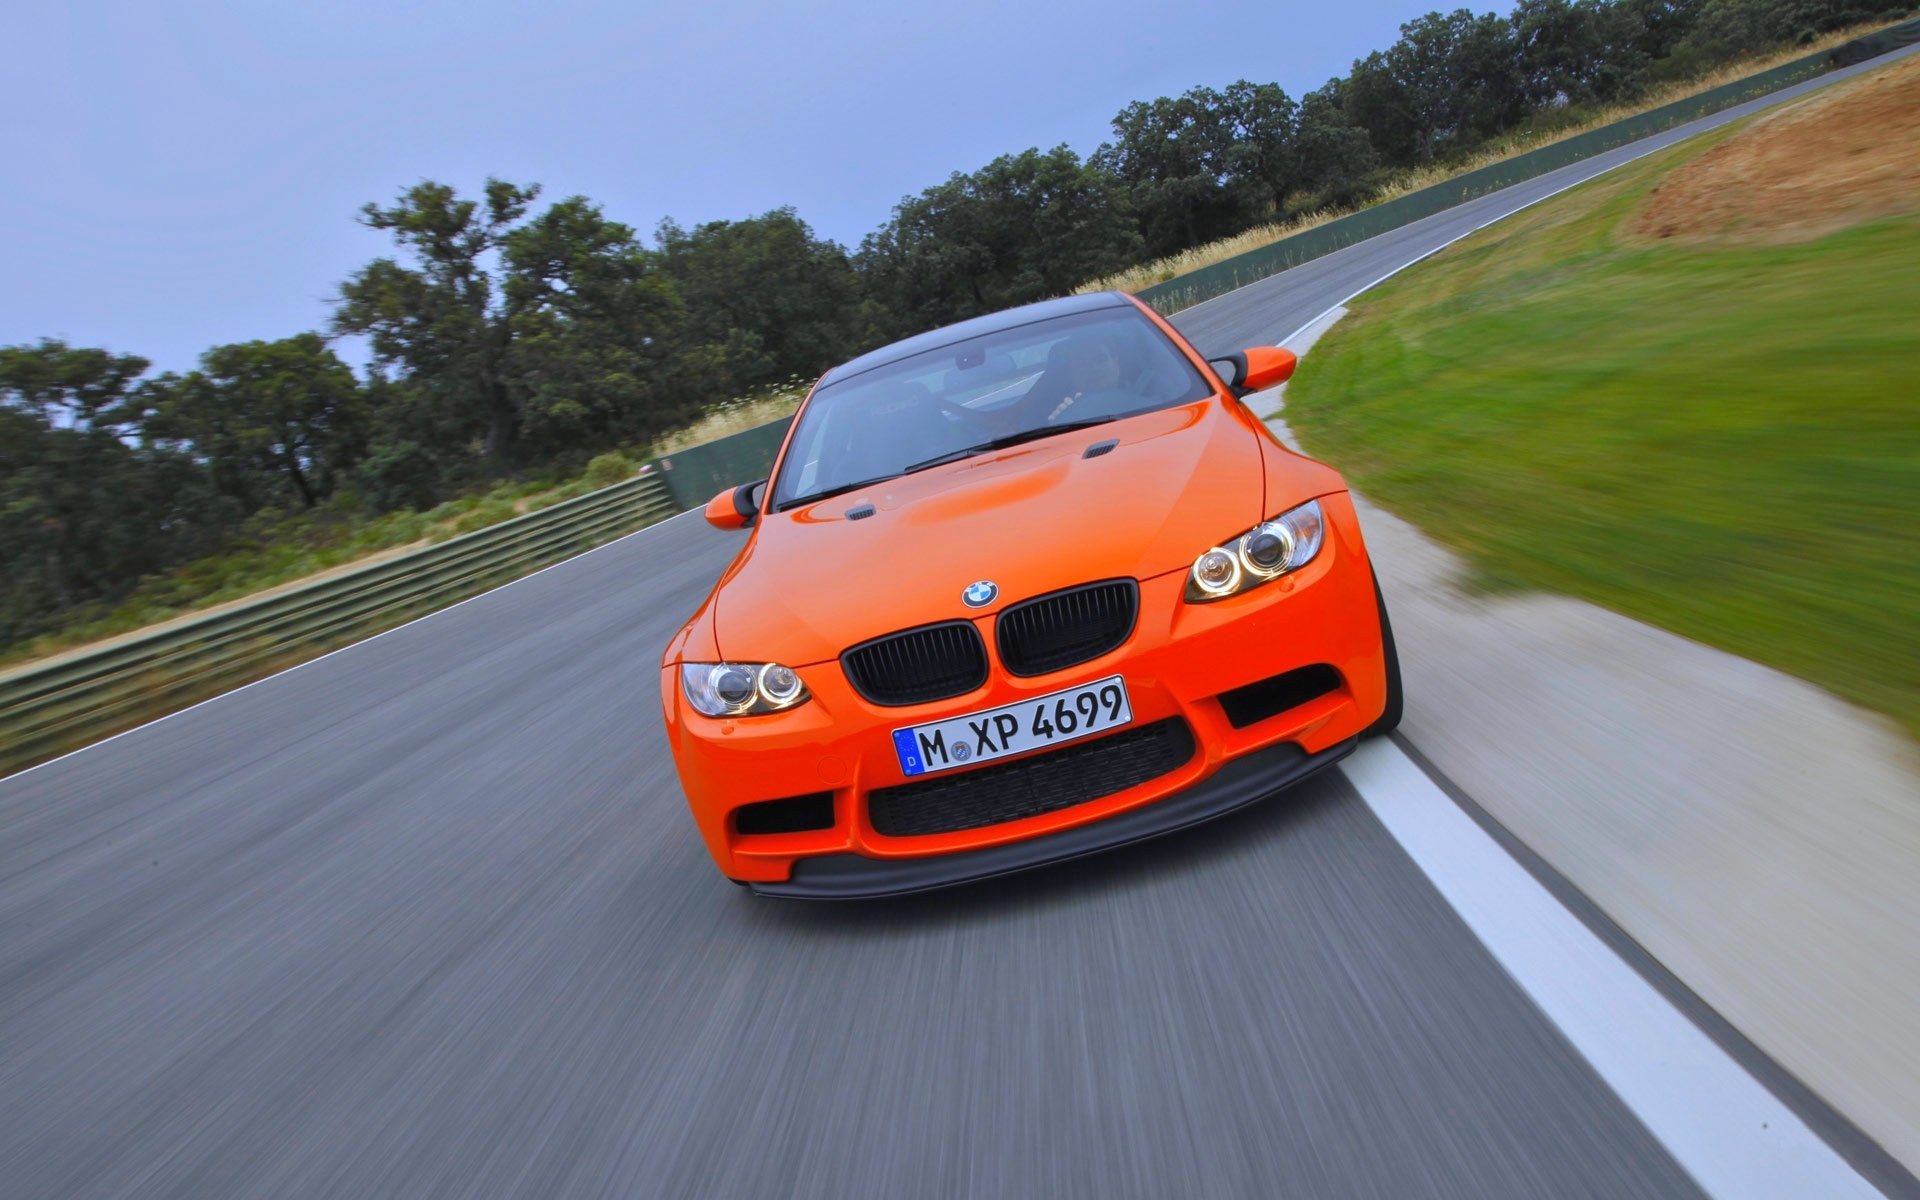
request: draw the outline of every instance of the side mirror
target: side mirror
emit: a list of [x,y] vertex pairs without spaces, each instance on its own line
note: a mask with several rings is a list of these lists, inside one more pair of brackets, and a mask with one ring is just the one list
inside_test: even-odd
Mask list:
[[760,493],[767,481],[765,479],[722,491],[705,506],[704,515],[709,524],[721,529],[739,529],[751,525],[758,513],[760,504]]
[[1275,387],[1287,381],[1293,375],[1298,359],[1292,351],[1276,346],[1254,347],[1208,361],[1231,392],[1238,397]]

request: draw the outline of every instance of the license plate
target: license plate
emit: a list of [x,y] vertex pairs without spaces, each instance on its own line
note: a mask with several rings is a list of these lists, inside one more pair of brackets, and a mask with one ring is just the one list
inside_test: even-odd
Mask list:
[[1118,675],[990,710],[892,731],[902,772],[911,777],[967,766],[1078,739],[1128,724],[1132,716],[1123,679]]

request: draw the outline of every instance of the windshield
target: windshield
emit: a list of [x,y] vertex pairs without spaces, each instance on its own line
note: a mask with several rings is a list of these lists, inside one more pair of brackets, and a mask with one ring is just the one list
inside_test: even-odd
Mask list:
[[1130,305],[1036,322],[940,347],[820,388],[806,405],[775,486],[771,507],[777,511],[1020,441],[1197,400],[1211,393],[1211,386],[1165,334]]

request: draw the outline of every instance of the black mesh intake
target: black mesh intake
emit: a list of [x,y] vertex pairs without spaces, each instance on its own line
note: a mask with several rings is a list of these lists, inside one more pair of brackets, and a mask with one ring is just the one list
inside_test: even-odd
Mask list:
[[1176,717],[1081,742],[1016,761],[874,790],[868,796],[869,819],[874,829],[885,836],[904,837],[956,831],[1003,823],[1070,807],[1123,791],[1168,773],[1190,760],[1196,747],[1185,721]]
[[1218,698],[1231,725],[1239,729],[1280,714],[1338,689],[1342,682],[1339,672],[1329,664],[1316,664],[1300,668],[1222,693]]
[[734,810],[734,829],[740,835],[757,835],[802,832],[830,829],[834,824],[833,796],[830,791],[775,800],[749,803]]
[[853,687],[867,700],[878,705],[901,706],[928,702],[963,694],[984,684],[987,676],[986,652],[978,632],[970,622],[956,621],[900,632],[854,646],[841,654],[841,663]]
[[1123,643],[1133,630],[1138,611],[1138,587],[1130,578],[1083,585],[1031,599],[1003,610],[996,621],[996,638],[1000,659],[1011,675],[1035,677],[1099,657]]

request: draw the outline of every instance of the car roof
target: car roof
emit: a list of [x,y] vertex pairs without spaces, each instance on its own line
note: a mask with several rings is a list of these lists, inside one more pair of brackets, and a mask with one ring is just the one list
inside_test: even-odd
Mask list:
[[1118,292],[1101,292],[1056,298],[973,318],[930,331],[878,348],[830,370],[821,378],[820,385],[824,386],[911,356],[973,338],[1049,319],[1098,309],[1130,306],[1129,298]]

